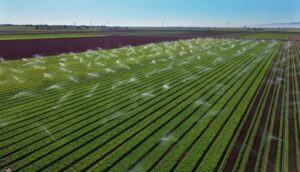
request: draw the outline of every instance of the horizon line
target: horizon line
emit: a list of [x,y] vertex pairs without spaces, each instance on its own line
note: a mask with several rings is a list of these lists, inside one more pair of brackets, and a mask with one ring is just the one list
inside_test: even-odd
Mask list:
[[[168,25],[164,26],[154,25],[145,26],[141,25],[104,25],[106,24],[101,25],[97,25],[79,24],[43,24],[25,23],[0,23],[0,26],[10,25],[15,26],[31,26],[29,25],[35,26],[39,26],[43,25],[48,26],[71,26],[75,27],[78,26],[97,27],[122,27],[135,28],[133,27],[142,28],[221,28],[228,29],[251,28],[262,28],[266,29],[270,28],[275,29],[273,28],[285,29],[283,28],[290,29],[299,29],[300,27],[293,27],[279,26],[267,27],[268,25],[281,24],[290,24],[288,23],[282,23],[262,24],[258,24],[252,25],[246,26],[248,25],[242,26],[196,26],[190,25],[192,26],[178,25]],[[291,22],[294,23],[298,23],[296,22]]]

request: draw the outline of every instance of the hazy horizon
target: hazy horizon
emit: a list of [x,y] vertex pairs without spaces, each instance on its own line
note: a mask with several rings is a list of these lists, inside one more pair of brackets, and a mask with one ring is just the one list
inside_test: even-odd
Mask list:
[[201,2],[194,0],[187,1],[173,0],[133,0],[127,1],[113,0],[109,1],[99,0],[45,0],[41,1],[35,0],[1,0],[0,8],[1,12],[0,20],[0,24],[41,24],[60,25],[64,24],[69,25],[96,25],[119,26],[131,26],[152,27],[159,26],[172,27],[176,26],[189,27],[239,27],[259,24],[280,23],[297,22],[300,18],[300,3],[295,0],[288,0],[284,1],[278,0],[246,0],[242,1],[234,0],[226,0],[205,1]]

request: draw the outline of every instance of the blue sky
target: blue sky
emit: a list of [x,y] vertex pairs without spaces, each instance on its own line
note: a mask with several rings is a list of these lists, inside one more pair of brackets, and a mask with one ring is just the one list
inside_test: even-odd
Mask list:
[[227,26],[228,21],[231,26],[240,26],[256,24],[300,21],[300,0],[0,0],[0,23],[30,24],[72,24],[76,22],[76,24],[110,25],[133,26],[160,26],[163,21],[165,26]]

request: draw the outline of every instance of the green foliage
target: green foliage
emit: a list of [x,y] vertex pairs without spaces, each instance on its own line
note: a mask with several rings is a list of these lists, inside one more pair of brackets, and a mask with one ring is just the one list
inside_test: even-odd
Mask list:
[[[238,122],[246,111],[246,105],[250,103],[251,99],[269,67],[279,43],[275,41],[267,41],[224,39],[194,39],[182,41],[170,42],[109,50],[90,51],[77,54],[72,53],[49,57],[40,57],[0,63],[0,135],[0,159],[4,160],[0,168],[10,167],[14,170],[34,171],[39,170],[57,171],[62,170],[71,171],[88,170],[100,171],[107,169],[118,171],[130,170],[143,171],[150,169],[157,171],[164,171],[173,168],[179,171],[195,169],[209,171],[217,168],[217,164],[237,127]],[[201,157],[202,163],[197,163]]]

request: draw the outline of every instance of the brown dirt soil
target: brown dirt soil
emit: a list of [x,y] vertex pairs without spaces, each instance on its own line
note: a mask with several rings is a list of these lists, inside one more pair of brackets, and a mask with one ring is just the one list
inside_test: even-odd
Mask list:
[[120,35],[100,37],[71,38],[44,39],[20,40],[0,40],[0,56],[6,60],[12,60],[31,57],[35,55],[40,55],[45,56],[56,55],[64,53],[75,52],[83,52],[89,49],[108,49],[117,48],[130,45],[135,46],[151,43],[157,43],[165,41],[173,41],[183,39],[187,39],[201,37],[209,37],[218,36],[226,34],[233,34],[230,32],[189,32],[191,33],[174,34],[147,36],[122,36]]

